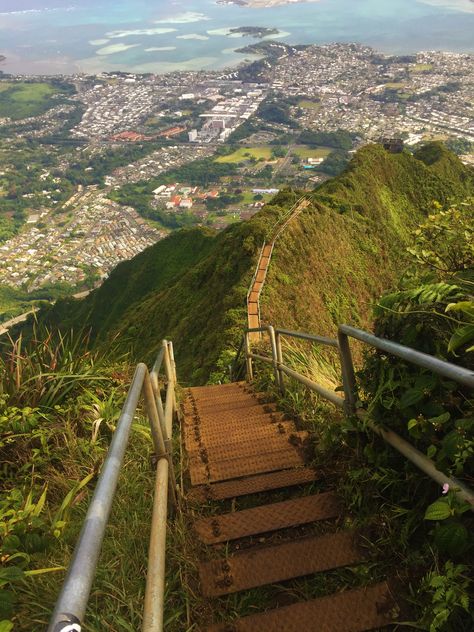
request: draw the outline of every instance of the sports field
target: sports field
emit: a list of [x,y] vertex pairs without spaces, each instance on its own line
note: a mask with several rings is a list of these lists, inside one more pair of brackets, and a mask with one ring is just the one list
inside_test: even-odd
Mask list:
[[258,160],[262,158],[266,160],[270,160],[272,156],[272,148],[265,146],[259,147],[243,147],[228,155],[222,156],[216,159],[216,162],[221,163],[231,163],[236,164],[245,162],[252,157]]
[[305,146],[297,146],[292,149],[292,153],[303,159],[312,158],[323,158],[327,157],[331,152],[332,154],[333,149],[325,147],[310,148]]

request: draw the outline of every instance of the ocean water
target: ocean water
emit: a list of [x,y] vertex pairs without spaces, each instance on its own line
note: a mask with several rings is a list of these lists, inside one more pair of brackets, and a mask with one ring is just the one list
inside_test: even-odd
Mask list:
[[278,39],[291,44],[320,44],[334,42],[359,42],[388,53],[410,53],[422,50],[440,50],[474,52],[474,3],[470,0],[322,0],[259,10],[229,5],[218,5],[212,0],[0,0],[0,55],[7,57],[0,65],[0,71],[29,74],[55,74],[81,72],[97,73],[116,70],[159,73],[175,70],[219,69],[240,63],[246,56],[235,51],[254,39],[231,36],[228,29],[241,26],[265,26],[279,29]]

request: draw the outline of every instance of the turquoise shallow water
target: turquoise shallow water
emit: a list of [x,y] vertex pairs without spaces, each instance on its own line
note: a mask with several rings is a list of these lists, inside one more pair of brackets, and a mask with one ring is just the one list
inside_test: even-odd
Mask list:
[[218,5],[211,0],[0,0],[0,53],[8,59],[0,65],[3,71],[32,74],[48,74],[118,70],[161,72],[182,69],[217,69],[238,63],[246,58],[234,51],[252,39],[229,37],[227,29],[238,26],[266,26],[280,29],[279,39],[291,43],[361,42],[386,52],[405,53],[421,50],[444,50],[474,52],[474,3],[468,0],[323,0],[258,10],[233,6]]

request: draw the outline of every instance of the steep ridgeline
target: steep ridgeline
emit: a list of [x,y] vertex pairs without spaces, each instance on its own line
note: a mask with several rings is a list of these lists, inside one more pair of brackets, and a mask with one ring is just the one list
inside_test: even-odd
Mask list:
[[334,334],[336,323],[346,322],[371,328],[371,304],[389,287],[394,287],[405,269],[407,258],[406,247],[411,244],[413,230],[432,209],[433,200],[445,205],[449,202],[463,200],[474,189],[474,171],[462,165],[458,158],[439,144],[433,143],[426,146],[413,156],[407,153],[391,155],[378,146],[368,146],[358,152],[343,175],[324,184],[313,196],[313,207],[306,210],[283,231],[275,248],[261,302],[262,320],[305,331],[314,331],[324,335]]
[[[262,320],[324,334],[334,333],[334,323],[341,320],[368,325],[373,301],[398,278],[405,268],[405,251],[412,229],[429,211],[433,199],[443,203],[462,199],[474,189],[472,172],[439,144],[430,144],[414,157],[408,153],[393,156],[374,144],[358,151],[345,174],[326,183],[308,196],[312,203],[282,233],[275,248],[261,304]],[[47,315],[49,323],[90,328],[96,344],[106,344],[121,351],[130,350],[135,357],[152,359],[159,340],[167,336],[174,341],[180,375],[185,382],[197,384],[206,382],[214,368],[225,370],[230,360],[228,350],[238,344],[240,333],[246,322],[246,296],[262,244],[277,219],[301,196],[301,192],[283,191],[253,219],[216,234],[206,228],[179,231],[128,262],[119,265],[101,287],[82,302],[70,301],[58,303]]]

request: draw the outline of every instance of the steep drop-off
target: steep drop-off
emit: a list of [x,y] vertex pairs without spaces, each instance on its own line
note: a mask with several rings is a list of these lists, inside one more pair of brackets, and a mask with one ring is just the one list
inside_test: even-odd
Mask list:
[[[289,225],[277,243],[262,301],[262,320],[280,325],[325,333],[334,333],[335,324],[344,320],[356,324],[369,325],[372,302],[399,277],[405,267],[405,251],[412,230],[429,211],[433,199],[445,204],[462,199],[474,189],[472,173],[440,145],[432,144],[413,157],[410,153],[391,155],[375,144],[358,151],[345,173],[308,194],[313,204]],[[164,336],[174,341],[181,382],[204,383],[218,364],[223,370],[231,357],[226,352],[237,343],[246,319],[245,298],[261,245],[276,220],[301,194],[283,190],[264,209],[248,222],[233,226],[216,235],[205,228],[181,231],[160,242],[131,261],[121,264],[101,287],[82,302],[62,302],[50,311],[47,319],[55,324],[91,327],[97,345],[113,339],[115,348],[131,351],[135,358],[151,360]]]

